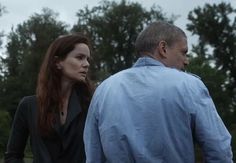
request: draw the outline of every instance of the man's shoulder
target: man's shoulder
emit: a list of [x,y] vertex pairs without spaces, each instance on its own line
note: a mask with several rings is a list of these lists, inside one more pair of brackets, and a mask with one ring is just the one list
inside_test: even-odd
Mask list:
[[96,91],[99,90],[103,90],[105,88],[109,88],[110,86],[115,87],[113,86],[120,82],[124,80],[122,79],[126,78],[124,77],[127,76],[127,72],[131,71],[130,70],[130,67],[129,69],[125,69],[118,72],[114,74],[113,74],[101,82],[96,89]]
[[170,72],[170,76],[173,76],[170,78],[174,78],[176,79],[175,82],[182,82],[187,83],[189,84],[185,84],[190,86],[197,85],[203,85],[203,83],[200,77],[197,75],[193,73],[181,71],[182,70],[173,69],[168,72]]
[[196,86],[198,88],[205,88],[205,85],[199,76],[193,73],[187,72],[183,72],[183,73],[185,77],[185,78],[184,82],[187,83],[188,86],[192,87],[192,88]]
[[196,78],[200,79],[202,78],[197,75],[190,72],[184,72],[187,74]]
[[167,68],[168,71],[171,72],[172,75],[176,75],[182,78],[184,77],[185,78],[193,79],[197,79],[201,80],[201,78],[197,75],[193,73],[180,70],[173,68]]
[[128,73],[134,69],[130,68],[127,68],[129,69],[125,69],[118,72],[114,74],[113,74],[103,81],[102,83],[110,82],[114,80],[115,81],[122,80],[123,77],[127,75],[127,73]]

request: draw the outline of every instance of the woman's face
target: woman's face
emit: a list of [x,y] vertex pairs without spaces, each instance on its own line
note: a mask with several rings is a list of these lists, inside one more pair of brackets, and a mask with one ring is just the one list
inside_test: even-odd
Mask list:
[[89,66],[90,51],[88,45],[87,45],[83,43],[80,43],[76,44],[74,49],[69,53],[65,59],[58,62],[57,64],[57,68],[60,69],[61,69],[63,77],[62,76],[62,80],[68,81],[71,82],[80,81],[85,82],[85,78],[86,78]]

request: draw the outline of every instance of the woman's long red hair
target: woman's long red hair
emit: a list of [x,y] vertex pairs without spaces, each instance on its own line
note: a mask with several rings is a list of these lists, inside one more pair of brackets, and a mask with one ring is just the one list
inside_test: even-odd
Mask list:
[[[37,104],[38,109],[37,110],[37,121],[39,130],[41,135],[46,136],[50,135],[52,131],[53,124],[55,123],[57,113],[59,113],[59,109],[62,107],[61,92],[61,72],[57,69],[55,64],[56,58],[62,60],[66,58],[67,54],[73,50],[76,44],[81,43],[85,43],[90,47],[88,38],[81,34],[73,34],[71,35],[67,35],[61,36],[51,43],[47,51],[39,72],[36,92]],[[92,88],[90,82],[88,78],[86,78],[86,82],[82,83],[77,83],[75,87],[80,93],[80,97],[79,101],[81,102],[82,109],[87,110],[91,99],[92,93]]]

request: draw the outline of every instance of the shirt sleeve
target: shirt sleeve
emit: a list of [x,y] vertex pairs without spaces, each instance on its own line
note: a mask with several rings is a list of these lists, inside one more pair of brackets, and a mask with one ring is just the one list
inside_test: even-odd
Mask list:
[[[97,163],[101,163],[105,162],[105,157],[103,152],[102,145],[100,139],[99,129],[98,124],[98,119],[96,114],[99,108],[98,107],[98,100],[96,95],[95,95],[94,95],[89,108],[87,117],[85,125],[84,136],[85,149],[86,157],[86,163],[92,163],[96,162]],[[96,94],[96,92],[94,93]]]
[[23,163],[24,154],[24,150],[27,142],[27,140],[29,133],[27,119],[27,110],[28,105],[24,97],[20,102],[16,111],[13,122],[9,139],[8,141],[7,150],[5,153],[4,159],[5,163]]
[[188,82],[192,84],[189,88],[189,102],[188,106],[190,106],[194,111],[193,121],[194,125],[193,130],[193,134],[195,139],[201,148],[203,152],[204,161],[208,163],[221,163],[219,162],[229,163],[233,162],[232,159],[231,136],[224,124],[222,120],[218,114],[214,104],[205,85],[199,80],[194,83]]

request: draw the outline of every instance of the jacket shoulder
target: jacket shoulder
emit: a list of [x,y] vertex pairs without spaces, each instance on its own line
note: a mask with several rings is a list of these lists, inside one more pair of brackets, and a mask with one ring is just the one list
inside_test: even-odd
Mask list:
[[34,95],[30,96],[26,96],[21,99],[19,103],[18,108],[23,111],[24,109],[24,112],[28,111],[32,112],[30,111],[35,108],[37,104],[36,103],[36,96]]

